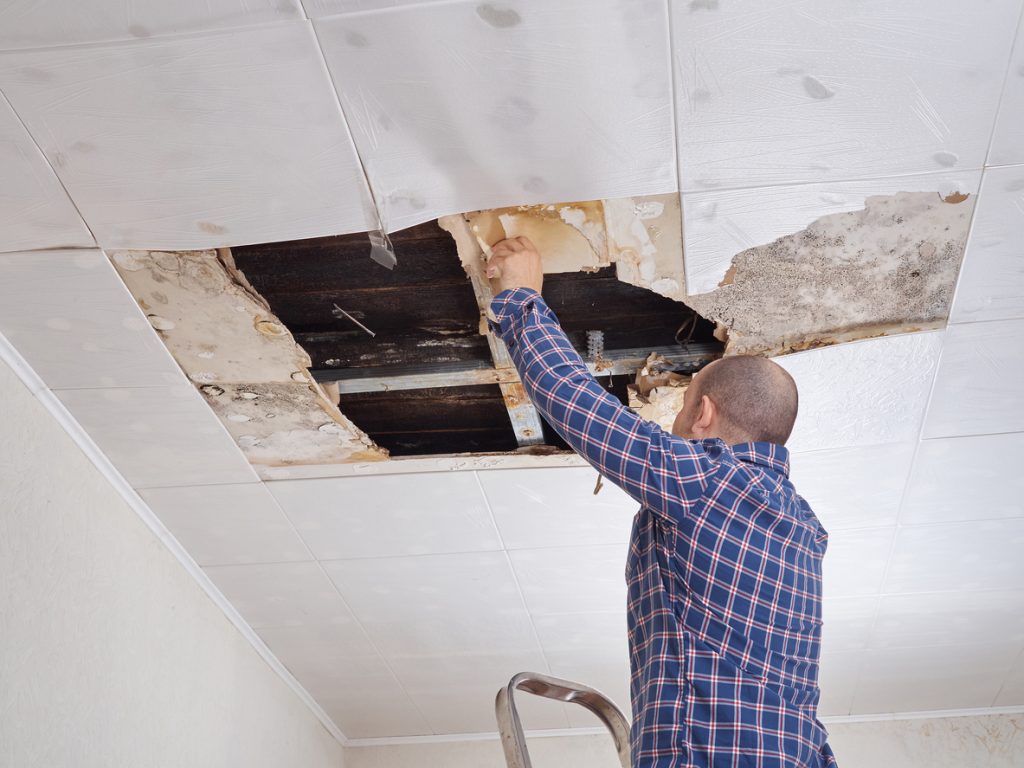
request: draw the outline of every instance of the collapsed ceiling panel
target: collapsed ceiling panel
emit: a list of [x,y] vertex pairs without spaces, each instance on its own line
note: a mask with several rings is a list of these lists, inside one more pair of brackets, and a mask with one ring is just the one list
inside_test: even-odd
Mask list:
[[664,0],[570,0],[566,2],[501,4],[466,2],[402,6],[386,13],[370,13],[316,20],[317,33],[389,230],[395,231],[451,213],[519,204],[674,192],[677,186],[672,147],[673,131]]
[[102,246],[108,248],[193,249],[371,229],[364,210],[367,194],[361,170],[312,30],[307,23],[285,23],[226,32],[67,48],[9,52],[0,57],[0,86],[32,134]]
[[909,0],[896,4],[882,0],[840,4],[825,0],[803,0],[766,6],[758,0],[740,0],[733,2],[671,2],[677,80],[678,142],[683,191],[717,187],[742,187],[900,175],[952,168],[980,168],[984,164],[1020,8],[1019,0],[966,3],[956,0]]

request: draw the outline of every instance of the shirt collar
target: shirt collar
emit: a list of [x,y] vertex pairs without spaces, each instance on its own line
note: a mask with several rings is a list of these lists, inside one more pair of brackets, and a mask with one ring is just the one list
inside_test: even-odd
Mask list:
[[789,450],[783,446],[766,442],[749,442],[730,446],[731,451],[738,460],[766,467],[783,475],[788,479],[790,470],[790,457]]

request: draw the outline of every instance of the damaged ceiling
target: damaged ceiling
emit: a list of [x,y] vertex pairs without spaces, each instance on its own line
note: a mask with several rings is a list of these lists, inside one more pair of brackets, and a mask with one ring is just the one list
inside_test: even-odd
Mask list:
[[[44,2],[0,7],[0,332],[61,403],[344,734],[353,739],[491,732],[493,693],[513,673],[530,668],[587,681],[627,704],[621,570],[634,504],[568,453],[529,409],[499,344],[480,331],[490,286],[479,275],[481,244],[526,233],[546,255],[546,295],[600,380],[645,417],[670,422],[690,373],[720,354],[772,354],[798,379],[803,410],[792,440],[794,480],[828,528],[822,717],[1024,706],[1024,591],[1020,590],[1024,516],[1014,459],[1024,451],[1024,270],[1024,51],[1021,0],[883,2],[622,0],[398,2],[394,0]],[[526,716],[531,729],[583,728],[594,724],[560,705],[534,705]],[[391,272],[370,259],[366,232],[391,233],[398,264]]]

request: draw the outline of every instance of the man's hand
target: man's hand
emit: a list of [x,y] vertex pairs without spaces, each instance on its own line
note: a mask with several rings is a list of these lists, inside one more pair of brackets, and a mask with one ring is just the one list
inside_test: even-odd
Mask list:
[[517,288],[529,288],[538,292],[542,290],[543,272],[541,258],[534,244],[526,237],[517,237],[499,241],[492,249],[492,253],[486,264],[486,276],[492,280],[495,287],[495,294],[505,290]]

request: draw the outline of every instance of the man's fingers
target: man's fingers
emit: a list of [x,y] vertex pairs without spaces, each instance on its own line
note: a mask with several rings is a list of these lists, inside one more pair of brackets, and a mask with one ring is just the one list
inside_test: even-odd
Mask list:
[[532,242],[528,237],[524,236],[519,236],[514,239],[519,247],[518,250],[536,250],[536,248]]

